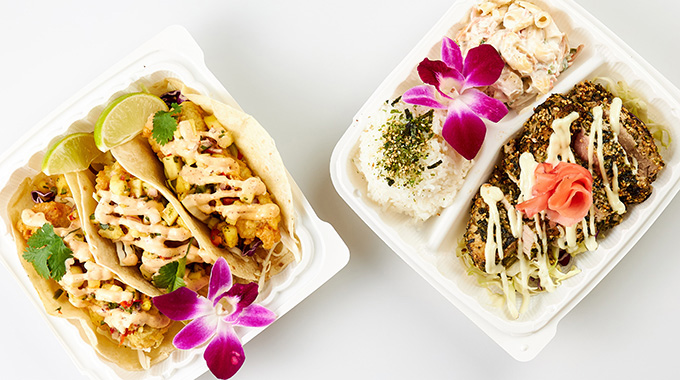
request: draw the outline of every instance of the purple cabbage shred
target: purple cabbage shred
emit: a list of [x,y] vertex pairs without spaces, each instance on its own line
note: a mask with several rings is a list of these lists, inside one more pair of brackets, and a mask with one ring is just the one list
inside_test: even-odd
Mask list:
[[44,193],[36,190],[35,190],[31,192],[31,196],[34,203],[41,203],[53,201],[55,199],[56,195],[54,192],[50,191]]
[[180,104],[183,102],[187,100],[187,98],[178,90],[174,90],[176,91],[171,91],[164,94],[160,96],[163,101],[169,106],[167,107],[172,107],[172,103]]
[[262,241],[258,239],[255,239],[246,250],[245,249],[243,255],[246,256],[251,256],[256,252],[257,248],[258,248],[262,245]]

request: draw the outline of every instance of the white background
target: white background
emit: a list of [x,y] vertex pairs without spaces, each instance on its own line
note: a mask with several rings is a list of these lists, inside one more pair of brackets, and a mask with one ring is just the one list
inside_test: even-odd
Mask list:
[[[348,266],[319,290],[245,346],[247,361],[235,379],[575,379],[680,378],[680,250],[677,246],[680,200],[675,200],[617,267],[560,323],[556,337],[535,360],[527,363],[516,362],[393,253],[340,199],[330,181],[329,162],[332,149],[368,96],[450,6],[453,0],[353,0],[326,2],[312,0],[266,1],[15,1],[2,0],[0,11],[0,134],[0,150],[8,148],[12,142],[99,74],[168,25],[183,24],[203,48],[207,65],[246,111],[256,117],[275,138],[286,165],[319,216],[334,225],[348,245],[352,256]],[[0,317],[0,379],[74,379],[83,378],[6,268],[0,265],[1,312]],[[577,0],[676,85],[680,86],[678,42],[680,3],[671,1]]]

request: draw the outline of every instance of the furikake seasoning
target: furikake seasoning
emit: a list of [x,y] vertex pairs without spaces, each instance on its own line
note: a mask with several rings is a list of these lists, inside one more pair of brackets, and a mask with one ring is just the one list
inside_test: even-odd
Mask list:
[[383,145],[380,149],[381,158],[377,163],[382,175],[390,187],[395,184],[408,187],[417,185],[422,179],[422,174],[426,167],[424,163],[428,155],[427,145],[429,140],[435,136],[432,130],[433,109],[421,115],[415,117],[409,109],[402,110],[392,109],[390,118],[380,129],[383,136]]

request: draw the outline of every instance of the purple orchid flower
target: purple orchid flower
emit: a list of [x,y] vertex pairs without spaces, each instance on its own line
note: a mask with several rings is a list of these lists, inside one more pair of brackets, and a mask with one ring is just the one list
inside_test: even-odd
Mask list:
[[[464,60],[459,46],[451,39],[444,37],[441,52],[442,60],[433,61],[426,58],[418,65],[417,71],[422,81],[427,84],[414,87],[405,92],[402,98],[406,103],[438,109],[447,109],[447,115],[442,130],[442,136],[452,147],[466,159],[471,160],[477,155],[485,138],[486,126],[480,117],[496,122],[500,121],[509,111],[502,102],[483,93],[477,88],[491,85],[498,80],[504,66],[504,62],[494,47],[487,44],[483,44],[470,50]],[[434,90],[436,87],[440,100]]]
[[243,284],[233,283],[229,266],[224,258],[219,258],[212,268],[208,291],[208,299],[185,287],[182,287],[170,293],[152,298],[154,305],[170,319],[178,321],[192,320],[175,336],[173,343],[177,348],[185,350],[195,348],[209,341],[204,356],[209,369],[218,379],[227,379],[233,376],[241,367],[245,359],[243,348],[232,326],[264,327],[272,323],[276,318],[275,314],[262,306],[253,303],[258,296],[258,287],[256,283]]

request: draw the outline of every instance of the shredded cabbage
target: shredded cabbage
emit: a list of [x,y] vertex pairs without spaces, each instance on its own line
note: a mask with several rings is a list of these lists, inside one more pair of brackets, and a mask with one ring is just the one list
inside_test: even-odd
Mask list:
[[621,98],[624,107],[637,116],[641,121],[645,123],[653,138],[665,149],[669,148],[671,141],[670,131],[666,127],[651,120],[648,115],[648,105],[625,81],[615,81],[609,77],[597,77],[594,81],[599,81],[604,83],[605,88],[615,96]]
[[[456,254],[461,260],[468,275],[475,278],[479,286],[486,288],[494,306],[506,309],[512,318],[516,319],[528,309],[532,295],[544,292],[552,292],[565,280],[572,277],[581,272],[575,265],[571,265],[566,273],[562,271],[557,261],[559,250],[555,249],[552,253],[541,254],[533,258],[527,258],[525,271],[521,270],[513,275],[508,275],[508,269],[499,274],[489,274],[475,266],[473,259],[467,252],[464,239],[459,239]],[[517,307],[517,297],[518,293],[521,299],[521,304],[518,311]],[[577,252],[585,252],[580,248],[585,243],[580,243]],[[530,284],[531,279],[534,285]]]

